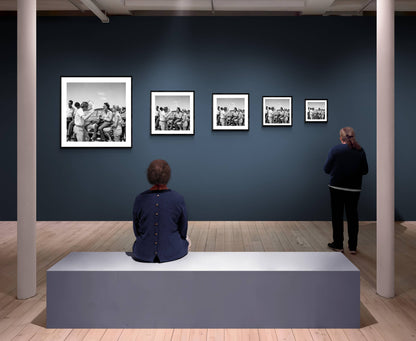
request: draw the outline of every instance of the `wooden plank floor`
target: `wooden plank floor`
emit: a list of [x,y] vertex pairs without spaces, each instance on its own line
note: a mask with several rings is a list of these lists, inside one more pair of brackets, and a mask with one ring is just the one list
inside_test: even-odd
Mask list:
[[[361,271],[361,329],[355,329],[46,329],[46,269],[73,251],[130,251],[134,239],[131,222],[38,222],[37,229],[37,295],[27,300],[16,300],[16,222],[0,222],[0,340],[183,340],[236,340],[339,341],[358,341],[362,340],[389,341],[399,341],[416,340],[416,222],[396,223],[396,290],[397,296],[393,299],[384,299],[375,293],[376,273],[376,239],[375,222],[364,222],[360,224],[359,245],[359,254],[353,255],[345,254]],[[331,228],[329,222],[309,222],[305,221],[287,222],[260,221],[254,222],[217,221],[201,222],[195,221],[189,223],[189,233],[193,251],[328,251],[326,245],[331,239]]]

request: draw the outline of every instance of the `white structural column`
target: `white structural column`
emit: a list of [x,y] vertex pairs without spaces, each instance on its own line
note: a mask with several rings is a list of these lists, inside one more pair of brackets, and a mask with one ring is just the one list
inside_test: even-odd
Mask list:
[[17,298],[24,299],[34,296],[36,292],[36,0],[17,0],[17,41],[18,45],[17,60],[17,82],[18,86],[17,93]]
[[394,296],[394,279],[395,275],[394,264],[394,204],[395,200],[394,183],[394,93],[395,85],[394,74],[394,0],[377,0],[377,7],[377,294],[388,298]]

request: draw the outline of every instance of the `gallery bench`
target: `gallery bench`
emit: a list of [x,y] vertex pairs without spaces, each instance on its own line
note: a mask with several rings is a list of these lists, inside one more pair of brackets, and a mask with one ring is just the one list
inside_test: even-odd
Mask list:
[[76,252],[70,254],[47,271],[47,328],[360,328],[360,286],[359,271],[342,253],[326,252],[192,252],[180,260],[166,263],[141,263],[135,261],[124,252]]

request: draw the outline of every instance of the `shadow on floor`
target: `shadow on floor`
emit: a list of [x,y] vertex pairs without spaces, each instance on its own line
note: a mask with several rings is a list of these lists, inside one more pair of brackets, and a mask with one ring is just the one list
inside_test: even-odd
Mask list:
[[35,317],[31,322],[31,323],[36,325],[40,327],[46,328],[46,308],[42,310],[40,314]]
[[360,328],[368,327],[369,326],[378,323],[378,322],[373,316],[370,312],[361,301],[360,303]]
[[[369,326],[378,323],[377,321],[368,310],[364,305],[364,304],[360,302],[360,328],[368,327]],[[40,327],[46,328],[46,307],[43,311],[30,322]]]

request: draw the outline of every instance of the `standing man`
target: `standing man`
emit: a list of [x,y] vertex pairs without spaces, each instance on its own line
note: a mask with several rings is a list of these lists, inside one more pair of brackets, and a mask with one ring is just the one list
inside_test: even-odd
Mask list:
[[121,140],[124,141],[126,140],[126,108],[122,106],[120,114],[121,120],[122,131]]
[[85,120],[86,120],[90,117],[93,112],[93,111],[88,112],[88,103],[83,101],[81,105],[77,102],[76,101],[75,106],[77,109],[75,113],[74,124],[74,132],[76,136],[77,142],[84,141],[84,136],[85,128],[84,130]]
[[238,121],[238,125],[241,126],[245,125],[244,124],[244,109],[239,109]]
[[225,126],[226,124],[226,111],[224,107],[218,107],[220,123],[221,126]]
[[[115,111],[113,119],[113,123],[111,127],[113,131],[114,140],[115,142],[119,142],[121,141],[122,133],[123,133],[122,126],[122,119],[121,115],[119,111]],[[111,139],[110,135],[109,138],[110,139]]]
[[168,110],[170,110],[166,107],[164,108],[158,108],[160,109],[159,114],[159,122],[161,130],[165,130],[167,129],[167,125],[168,115],[169,117]]
[[71,141],[70,140],[73,134],[73,128],[74,124],[73,122],[75,114],[76,109],[73,106],[73,101],[71,100],[68,101],[68,106],[66,114],[67,124],[67,141]]
[[273,108],[268,106],[266,106],[266,118],[268,123],[273,123]]
[[182,123],[183,130],[189,130],[190,113],[190,110],[184,110],[183,119],[183,125]]

